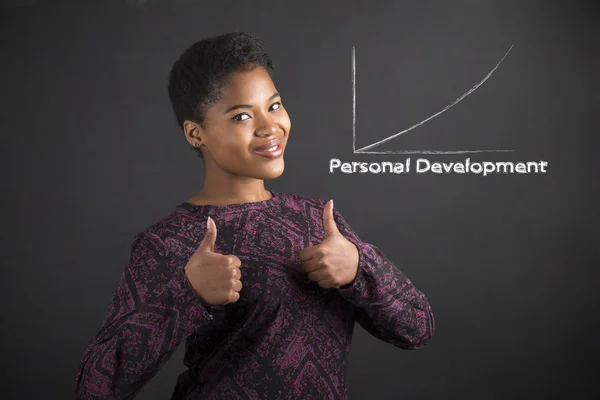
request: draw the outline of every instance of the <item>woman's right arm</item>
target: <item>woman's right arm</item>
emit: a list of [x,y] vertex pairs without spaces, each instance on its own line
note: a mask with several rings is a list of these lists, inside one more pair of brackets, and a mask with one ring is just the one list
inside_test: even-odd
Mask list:
[[167,361],[180,343],[198,329],[211,326],[213,320],[209,306],[205,308],[194,292],[185,274],[185,265],[179,265],[168,257],[166,246],[157,235],[144,231],[135,237],[131,247],[131,256],[115,291],[110,308],[99,331],[89,344],[81,360],[76,380],[76,399],[133,399],[146,383],[154,376]]

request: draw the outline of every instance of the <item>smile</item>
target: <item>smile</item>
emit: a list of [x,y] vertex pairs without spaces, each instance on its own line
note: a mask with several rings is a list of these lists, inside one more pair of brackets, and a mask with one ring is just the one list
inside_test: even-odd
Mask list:
[[282,140],[273,140],[253,150],[256,154],[270,159],[274,159],[279,157],[283,154]]
[[277,144],[269,148],[260,150],[254,150],[255,153],[261,156],[273,159],[281,156],[283,152],[283,150],[280,144]]

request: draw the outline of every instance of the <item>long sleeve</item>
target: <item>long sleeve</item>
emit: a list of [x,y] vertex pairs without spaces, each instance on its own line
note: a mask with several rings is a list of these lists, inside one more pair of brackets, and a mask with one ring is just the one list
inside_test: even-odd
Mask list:
[[397,347],[405,349],[417,349],[425,346],[432,336],[435,328],[434,317],[429,303],[425,295],[415,287],[412,283],[376,246],[362,242],[338,211],[334,209],[334,218],[338,228],[343,235],[357,247],[359,254],[359,262],[357,275],[354,281],[349,284],[338,289],[341,295],[348,301],[357,307],[355,319],[364,329],[374,336]]
[[211,324],[213,319],[209,307],[205,308],[195,294],[185,274],[184,267],[171,259],[164,243],[157,235],[143,231],[135,237],[131,246],[131,256],[114,293],[110,308],[99,331],[89,344],[80,362],[75,391],[77,399],[132,399],[169,359],[179,344],[196,330]]

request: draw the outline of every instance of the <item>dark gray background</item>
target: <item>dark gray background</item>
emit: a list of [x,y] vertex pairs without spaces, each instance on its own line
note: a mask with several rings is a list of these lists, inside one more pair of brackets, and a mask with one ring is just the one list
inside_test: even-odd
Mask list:
[[[203,169],[174,120],[166,90],[167,74],[182,50],[204,36],[242,30],[260,37],[275,61],[275,81],[293,123],[283,177],[267,184],[271,190],[331,198],[363,240],[375,244],[429,296],[438,324],[434,339],[423,350],[403,351],[370,336],[357,324],[351,357],[349,399],[590,399],[600,395],[599,263],[600,259],[600,163],[598,159],[600,124],[600,6],[594,1],[321,1],[136,1],[60,2],[8,1],[1,10],[2,58],[2,298],[2,385],[9,399],[72,399],[78,363],[88,342],[99,328],[127,259],[133,235],[167,214],[202,187]],[[404,160],[407,156],[352,155],[351,48],[357,46],[357,147],[367,145],[401,130],[437,112],[482,79],[514,43],[514,48],[492,77],[473,94],[442,115],[378,149],[515,149],[512,153],[470,155],[472,160],[549,161],[548,173],[537,175],[349,175],[327,173],[330,157],[351,161]],[[139,399],[168,399],[182,367],[182,346],[167,365],[145,388]],[[429,155],[430,161],[465,160],[466,155]]]

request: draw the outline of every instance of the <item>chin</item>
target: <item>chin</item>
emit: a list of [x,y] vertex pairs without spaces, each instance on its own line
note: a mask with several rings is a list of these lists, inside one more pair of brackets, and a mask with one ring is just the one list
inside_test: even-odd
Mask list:
[[272,163],[276,165],[267,165],[260,169],[256,170],[253,177],[257,179],[269,180],[278,178],[283,174],[284,170],[284,163],[282,159],[274,163]]
[[275,179],[279,177],[283,174],[284,170],[283,164],[282,167],[268,171],[265,173],[263,178],[261,179],[268,180]]
[[283,170],[279,171],[281,172],[276,173],[272,173],[262,178],[264,180],[270,180],[275,179],[279,177],[283,174]]

